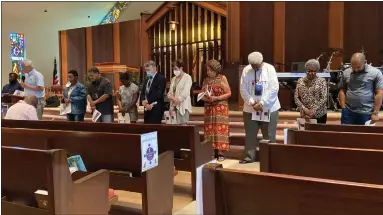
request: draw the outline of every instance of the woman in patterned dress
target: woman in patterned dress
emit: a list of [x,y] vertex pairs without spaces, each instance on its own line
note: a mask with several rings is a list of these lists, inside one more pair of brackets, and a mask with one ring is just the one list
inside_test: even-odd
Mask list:
[[326,124],[327,118],[327,85],[326,80],[317,76],[317,72],[319,72],[320,66],[319,60],[312,59],[306,62],[305,67],[307,75],[304,77],[298,80],[295,92],[294,99],[297,106],[300,110],[302,118],[311,119],[316,119],[317,123],[321,123]]
[[219,62],[215,60],[209,60],[207,64],[207,76],[204,80],[202,89],[204,92],[208,91],[211,95],[206,95],[201,99],[205,101],[204,108],[204,137],[206,141],[211,142],[214,149],[214,157],[219,161],[223,161],[224,159],[223,151],[228,151],[230,146],[229,145],[229,114],[228,99],[231,95],[231,91],[226,77],[221,74],[221,66]]

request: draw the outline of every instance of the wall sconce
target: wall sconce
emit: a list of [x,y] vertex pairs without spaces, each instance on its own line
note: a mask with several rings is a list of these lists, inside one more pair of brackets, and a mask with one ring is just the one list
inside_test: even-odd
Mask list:
[[180,24],[179,23],[175,21],[171,21],[169,22],[170,26],[170,30],[173,31],[177,30],[176,29],[176,25]]

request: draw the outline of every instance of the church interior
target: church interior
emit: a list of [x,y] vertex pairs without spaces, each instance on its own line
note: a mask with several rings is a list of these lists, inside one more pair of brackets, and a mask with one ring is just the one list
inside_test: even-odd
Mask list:
[[[238,214],[339,215],[381,214],[383,210],[383,174],[380,170],[383,159],[383,109],[378,110],[375,126],[353,125],[341,125],[342,111],[338,86],[342,74],[350,67],[354,52],[366,55],[367,64],[383,72],[383,2],[323,1],[319,2],[241,1],[210,1],[120,2],[32,2],[24,3],[2,2],[3,21],[2,34],[2,88],[7,84],[9,73],[15,73],[22,79],[22,60],[32,60],[36,69],[44,75],[45,106],[41,121],[10,120],[2,118],[2,214],[107,214],[116,215],[131,214],[154,215],[179,214],[231,215]],[[143,88],[145,77],[145,62],[154,61],[158,72],[166,78],[165,95],[169,92],[173,74],[173,62],[182,59],[184,72],[190,75],[193,83],[190,92],[192,108],[188,125],[168,125],[165,119],[158,125],[144,124],[145,107],[138,101],[138,119],[136,124],[119,124],[117,95],[122,84],[121,73],[128,72],[135,85]],[[243,111],[245,104],[241,94],[241,75],[248,63],[248,55],[256,51],[262,53],[263,60],[275,68],[279,86],[278,97],[280,105],[275,141],[265,140],[260,129],[257,136],[260,145],[255,150],[257,161],[241,165],[247,141]],[[78,81],[83,84],[90,83],[89,72],[92,67],[97,67],[103,77],[111,81],[115,123],[93,123],[93,113],[87,112],[82,123],[67,122],[67,116],[61,114],[60,105],[71,69],[78,71]],[[212,160],[212,146],[205,138],[205,115],[204,102],[196,98],[203,90],[204,79],[208,77],[208,62],[213,59],[220,63],[223,75],[227,78],[231,92],[228,104],[230,150],[224,152],[225,161]],[[306,61],[316,59],[320,65],[318,75],[326,80],[327,91],[326,102],[327,124],[305,124],[302,130],[297,123],[297,118],[301,118],[301,112],[293,100],[298,79],[306,76]],[[42,20],[40,25],[27,26],[35,18],[12,14],[6,9],[17,6],[11,4],[25,4]],[[154,133],[157,141],[155,147],[143,146],[145,135]],[[21,100],[18,96],[2,96],[2,107]],[[81,155],[87,170],[81,170],[77,155]],[[69,172],[71,158],[79,171]],[[43,38],[43,34],[51,35],[55,39]],[[170,101],[164,96],[165,107]]]

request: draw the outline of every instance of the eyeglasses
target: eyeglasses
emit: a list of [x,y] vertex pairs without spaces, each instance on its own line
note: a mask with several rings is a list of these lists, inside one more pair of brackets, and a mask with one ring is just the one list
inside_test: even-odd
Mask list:
[[307,73],[316,73],[316,71],[312,70],[308,69],[310,70],[306,70]]

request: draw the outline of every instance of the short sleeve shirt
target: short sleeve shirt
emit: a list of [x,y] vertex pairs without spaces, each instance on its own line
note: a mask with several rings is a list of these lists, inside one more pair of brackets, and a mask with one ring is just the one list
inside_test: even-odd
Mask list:
[[346,94],[346,107],[352,111],[357,113],[366,114],[370,114],[373,112],[375,99],[375,92],[379,89],[383,89],[383,77],[382,72],[378,69],[370,65],[366,65],[365,70],[360,72],[356,72],[352,71],[352,68],[346,69],[343,73],[343,75],[339,84],[339,88],[345,90]]
[[[139,87],[136,84],[132,83],[131,84],[129,87],[125,87],[124,85],[119,87],[119,93],[121,97],[121,102],[124,104],[122,105],[127,105],[131,103],[133,99],[133,95],[137,93],[139,91]],[[128,112],[133,111],[137,110],[132,108],[132,110],[127,110],[130,111]]]
[[88,87],[88,95],[90,95],[93,101],[94,101],[106,94],[110,96],[103,102],[96,105],[96,109],[102,114],[105,115],[114,114],[113,96],[113,92],[111,83],[108,79],[101,77],[97,83],[91,83]]
[[[25,83],[28,85],[33,86],[37,86],[44,87],[44,76],[39,72],[34,69],[32,71],[27,74],[26,75]],[[28,89],[24,89],[24,91],[26,94],[27,95],[35,95],[38,99],[43,98],[44,98],[45,94],[45,90],[41,91],[36,91]]]

